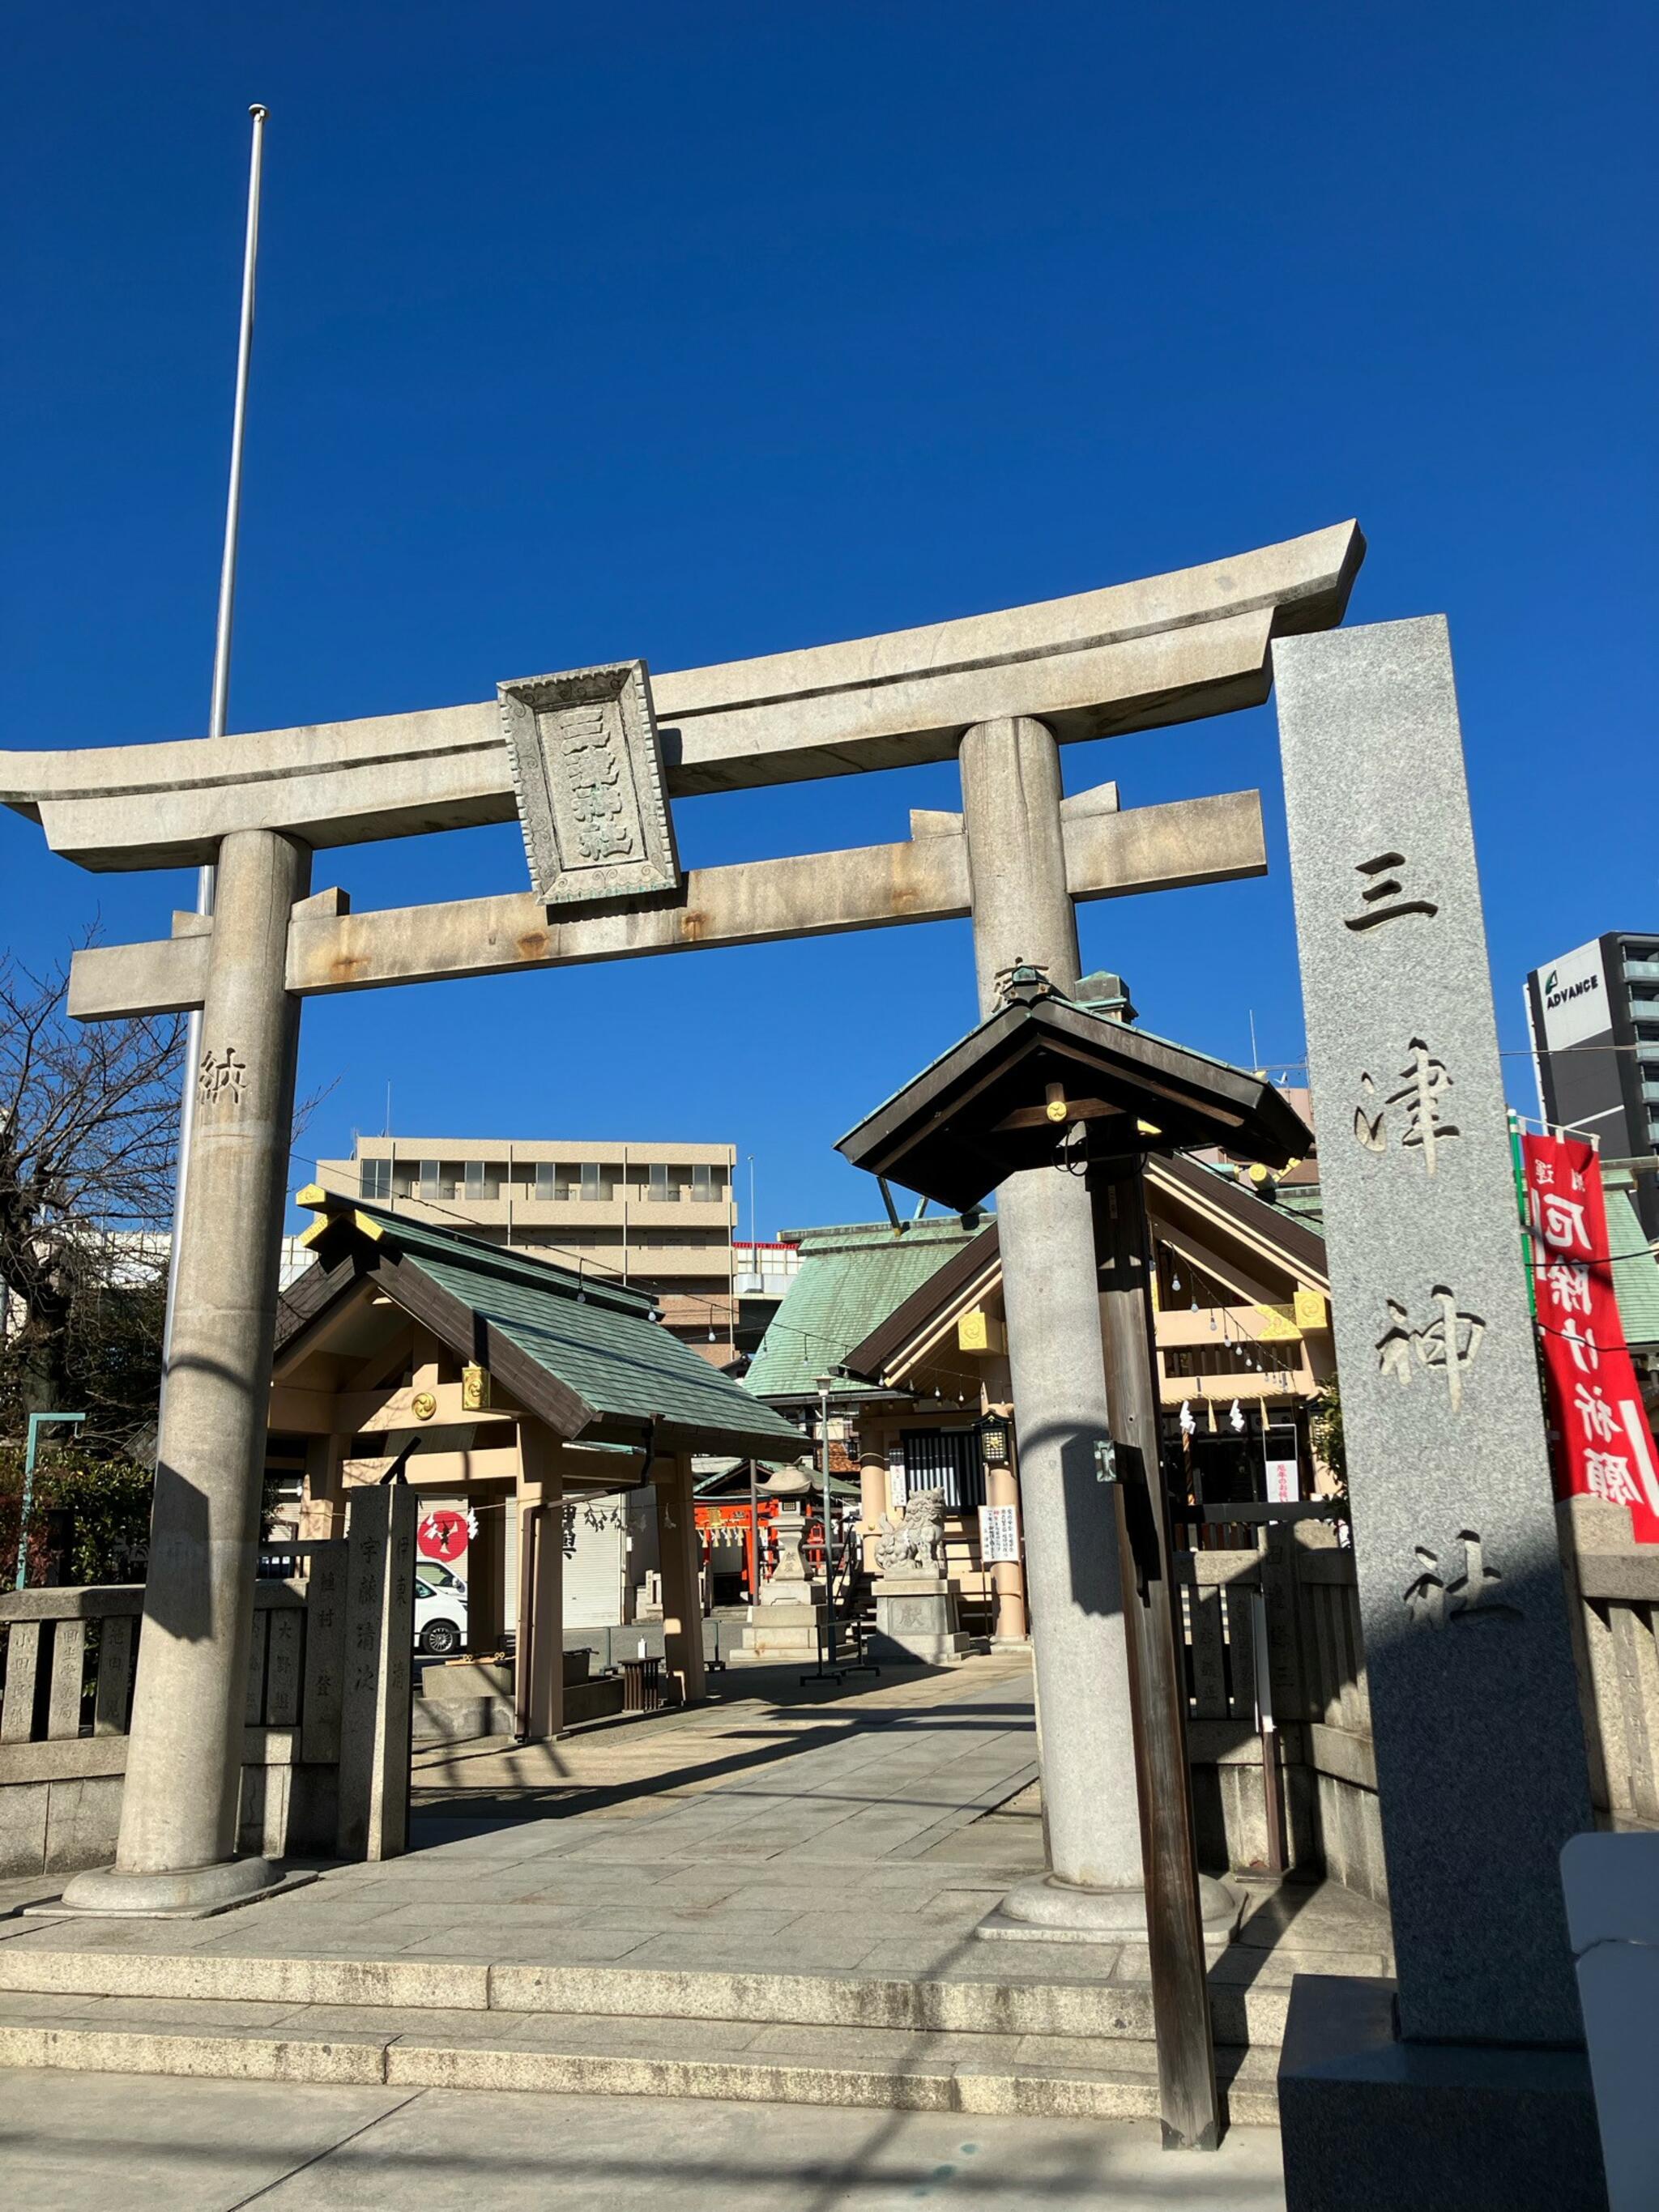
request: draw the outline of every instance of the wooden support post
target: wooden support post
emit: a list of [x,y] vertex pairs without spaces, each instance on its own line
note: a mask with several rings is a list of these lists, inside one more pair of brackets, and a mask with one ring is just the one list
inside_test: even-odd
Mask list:
[[[992,1605],[992,1632],[994,1644],[1000,1645],[1024,1645],[1028,1630],[1023,1563],[1018,1559],[994,1563],[986,1571]],[[1012,1422],[1009,1423],[1012,1449],[1005,1463],[986,1468],[987,1503],[993,1507],[1020,1507],[1019,1492],[1012,1452]]]
[[514,1733],[519,1741],[530,1735],[532,1665],[534,1640],[535,1577],[534,1573],[535,1530],[539,1505],[526,1498],[522,1488],[523,1469],[521,1462],[520,1490],[513,1507],[517,1516],[517,1592],[514,1649]]
[[705,1686],[700,1577],[690,1455],[682,1454],[658,1462],[652,1474],[657,1497],[659,1564],[662,1581],[665,1670],[674,1686],[675,1701],[684,1705],[701,1700]]
[[528,1633],[521,1623],[517,1649],[520,1659],[517,1683],[521,1693],[520,1733],[538,1740],[559,1735],[563,1730],[563,1629],[562,1609],[563,1524],[562,1479],[554,1438],[538,1425],[526,1423],[520,1429],[525,1478],[538,1497],[521,1540],[520,1587],[529,1590]]
[[1162,1471],[1142,1162],[1133,1158],[1102,1163],[1091,1171],[1103,1284],[1102,1298],[1125,1616],[1127,1628],[1155,2025],[1164,2142],[1170,2148],[1215,2148],[1220,2134],[1199,1879],[1195,1856],[1186,1741],[1186,1706],[1166,1491]]

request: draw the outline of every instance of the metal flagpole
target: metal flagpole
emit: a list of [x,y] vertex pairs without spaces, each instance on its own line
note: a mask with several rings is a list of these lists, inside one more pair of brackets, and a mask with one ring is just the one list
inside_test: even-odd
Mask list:
[[[257,103],[251,106],[252,131],[228,486],[218,601],[208,736],[214,738],[226,734],[246,416],[252,353],[264,132],[269,110]],[[198,1006],[189,1013],[180,1106],[174,1208],[162,1351],[162,1391],[172,1346],[179,1268],[176,1263],[193,1129],[197,1072],[201,1054],[201,1011]],[[216,870],[210,864],[198,870],[197,913],[206,915],[213,911]]]

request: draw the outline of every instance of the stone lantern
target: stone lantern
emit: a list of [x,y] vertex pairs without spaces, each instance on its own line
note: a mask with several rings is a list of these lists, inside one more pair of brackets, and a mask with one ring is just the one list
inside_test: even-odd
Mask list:
[[775,1469],[756,1486],[757,1497],[776,1500],[777,1510],[772,1522],[777,1548],[775,1563],[761,1587],[757,1602],[750,1606],[741,1648],[745,1657],[782,1663],[817,1661],[827,1605],[823,1584],[809,1574],[803,1552],[810,1502],[815,1492],[814,1474],[804,1462]]

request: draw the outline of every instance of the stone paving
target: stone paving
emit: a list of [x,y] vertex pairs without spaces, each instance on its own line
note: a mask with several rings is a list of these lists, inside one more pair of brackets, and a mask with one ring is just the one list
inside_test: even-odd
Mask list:
[[[1022,1820],[994,1867],[958,1867],[931,1854],[1032,1778],[1036,1757],[1028,1664],[1017,1654],[946,1676],[909,1674],[822,1703],[789,1701],[793,1674],[769,1686],[757,1668],[723,1677],[726,1701],[687,1713],[603,1723],[554,1743],[515,1747],[494,1740],[419,1753],[410,1854],[380,1864],[331,1868],[313,1885],[214,1919],[193,1922],[0,1921],[0,1933],[33,1947],[325,1955],[360,1954],[371,1932],[374,1956],[580,1964],[628,1959],[639,1965],[854,1967],[896,1941],[927,1965],[979,1919],[1010,1875],[1041,1863],[1040,1824]],[[41,1879],[4,1885],[0,1906],[49,1899],[57,1884]]]
[[1175,2203],[1203,2212],[1283,2212],[1277,2136],[1263,2128],[1235,2130],[1214,2155],[1164,2154],[1154,2124],[1057,2126],[1045,2118],[978,2118],[948,2113],[792,2110],[717,2102],[665,2104],[653,2097],[533,2096],[217,2081],[126,2082],[95,2074],[58,2074],[46,2100],[38,2074],[0,2069],[0,2177],[33,2212],[104,2212],[117,2199],[126,2212],[232,2212],[254,2200],[283,2212],[368,2212],[404,2202],[427,2212],[611,2212],[647,2201],[659,2212],[895,2212],[929,2204],[939,2212],[1150,2211]]
[[[0,2063],[422,2087],[532,2088],[1112,2118],[1156,2110],[1151,1996],[1145,1946],[987,1942],[973,1931],[1012,1881],[1042,1864],[1029,1667],[1018,1653],[802,1692],[794,1677],[735,1670],[715,1680],[720,1700],[693,1712],[596,1724],[554,1744],[447,1746],[420,1755],[412,1851],[395,1862],[330,1869],[307,1887],[207,1921],[120,1923],[21,1915],[51,1884],[8,1884],[0,1917]],[[1276,2052],[1292,1973],[1386,1972],[1387,1916],[1340,1887],[1248,1883],[1239,1936],[1211,1970],[1218,2062],[1235,2120],[1272,2121]]]
[[[991,1655],[945,1674],[910,1669],[806,1697],[790,1672],[733,1669],[716,1681],[720,1702],[684,1714],[603,1723],[552,1744],[442,1746],[417,1755],[410,1854],[377,1864],[330,1868],[309,1887],[212,1919],[188,1922],[0,1921],[0,1937],[35,1948],[453,1961],[839,1972],[873,1966],[894,1975],[988,1971],[991,1947],[971,1941],[971,1930],[1011,1882],[1042,1864],[1029,1662],[1018,1653]],[[1282,1893],[1233,1973],[1271,1974],[1261,1935],[1329,1954],[1332,1972],[1382,1972],[1387,1916],[1330,1884]],[[994,1946],[996,1972],[1048,1979],[1075,1965],[1091,1979],[1142,1966],[1141,1947]],[[0,1910],[47,1899],[57,1885],[40,1877],[0,1886]]]

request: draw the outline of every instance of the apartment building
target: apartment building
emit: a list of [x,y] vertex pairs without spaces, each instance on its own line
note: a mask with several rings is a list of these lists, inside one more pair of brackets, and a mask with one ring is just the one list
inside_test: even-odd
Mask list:
[[1610,932],[1530,973],[1526,994],[1542,1116],[1549,1122],[1599,1139],[1603,1160],[1639,1164],[1635,1176],[1635,1205],[1646,1237],[1659,1240],[1659,1173],[1652,1164],[1659,1152],[1659,935]]
[[407,1212],[413,1217],[466,1228],[479,1237],[628,1283],[653,1294],[670,1329],[718,1366],[736,1357],[738,1336],[734,1150],[730,1145],[385,1137],[362,1137],[350,1158],[318,1163],[324,1186]]

